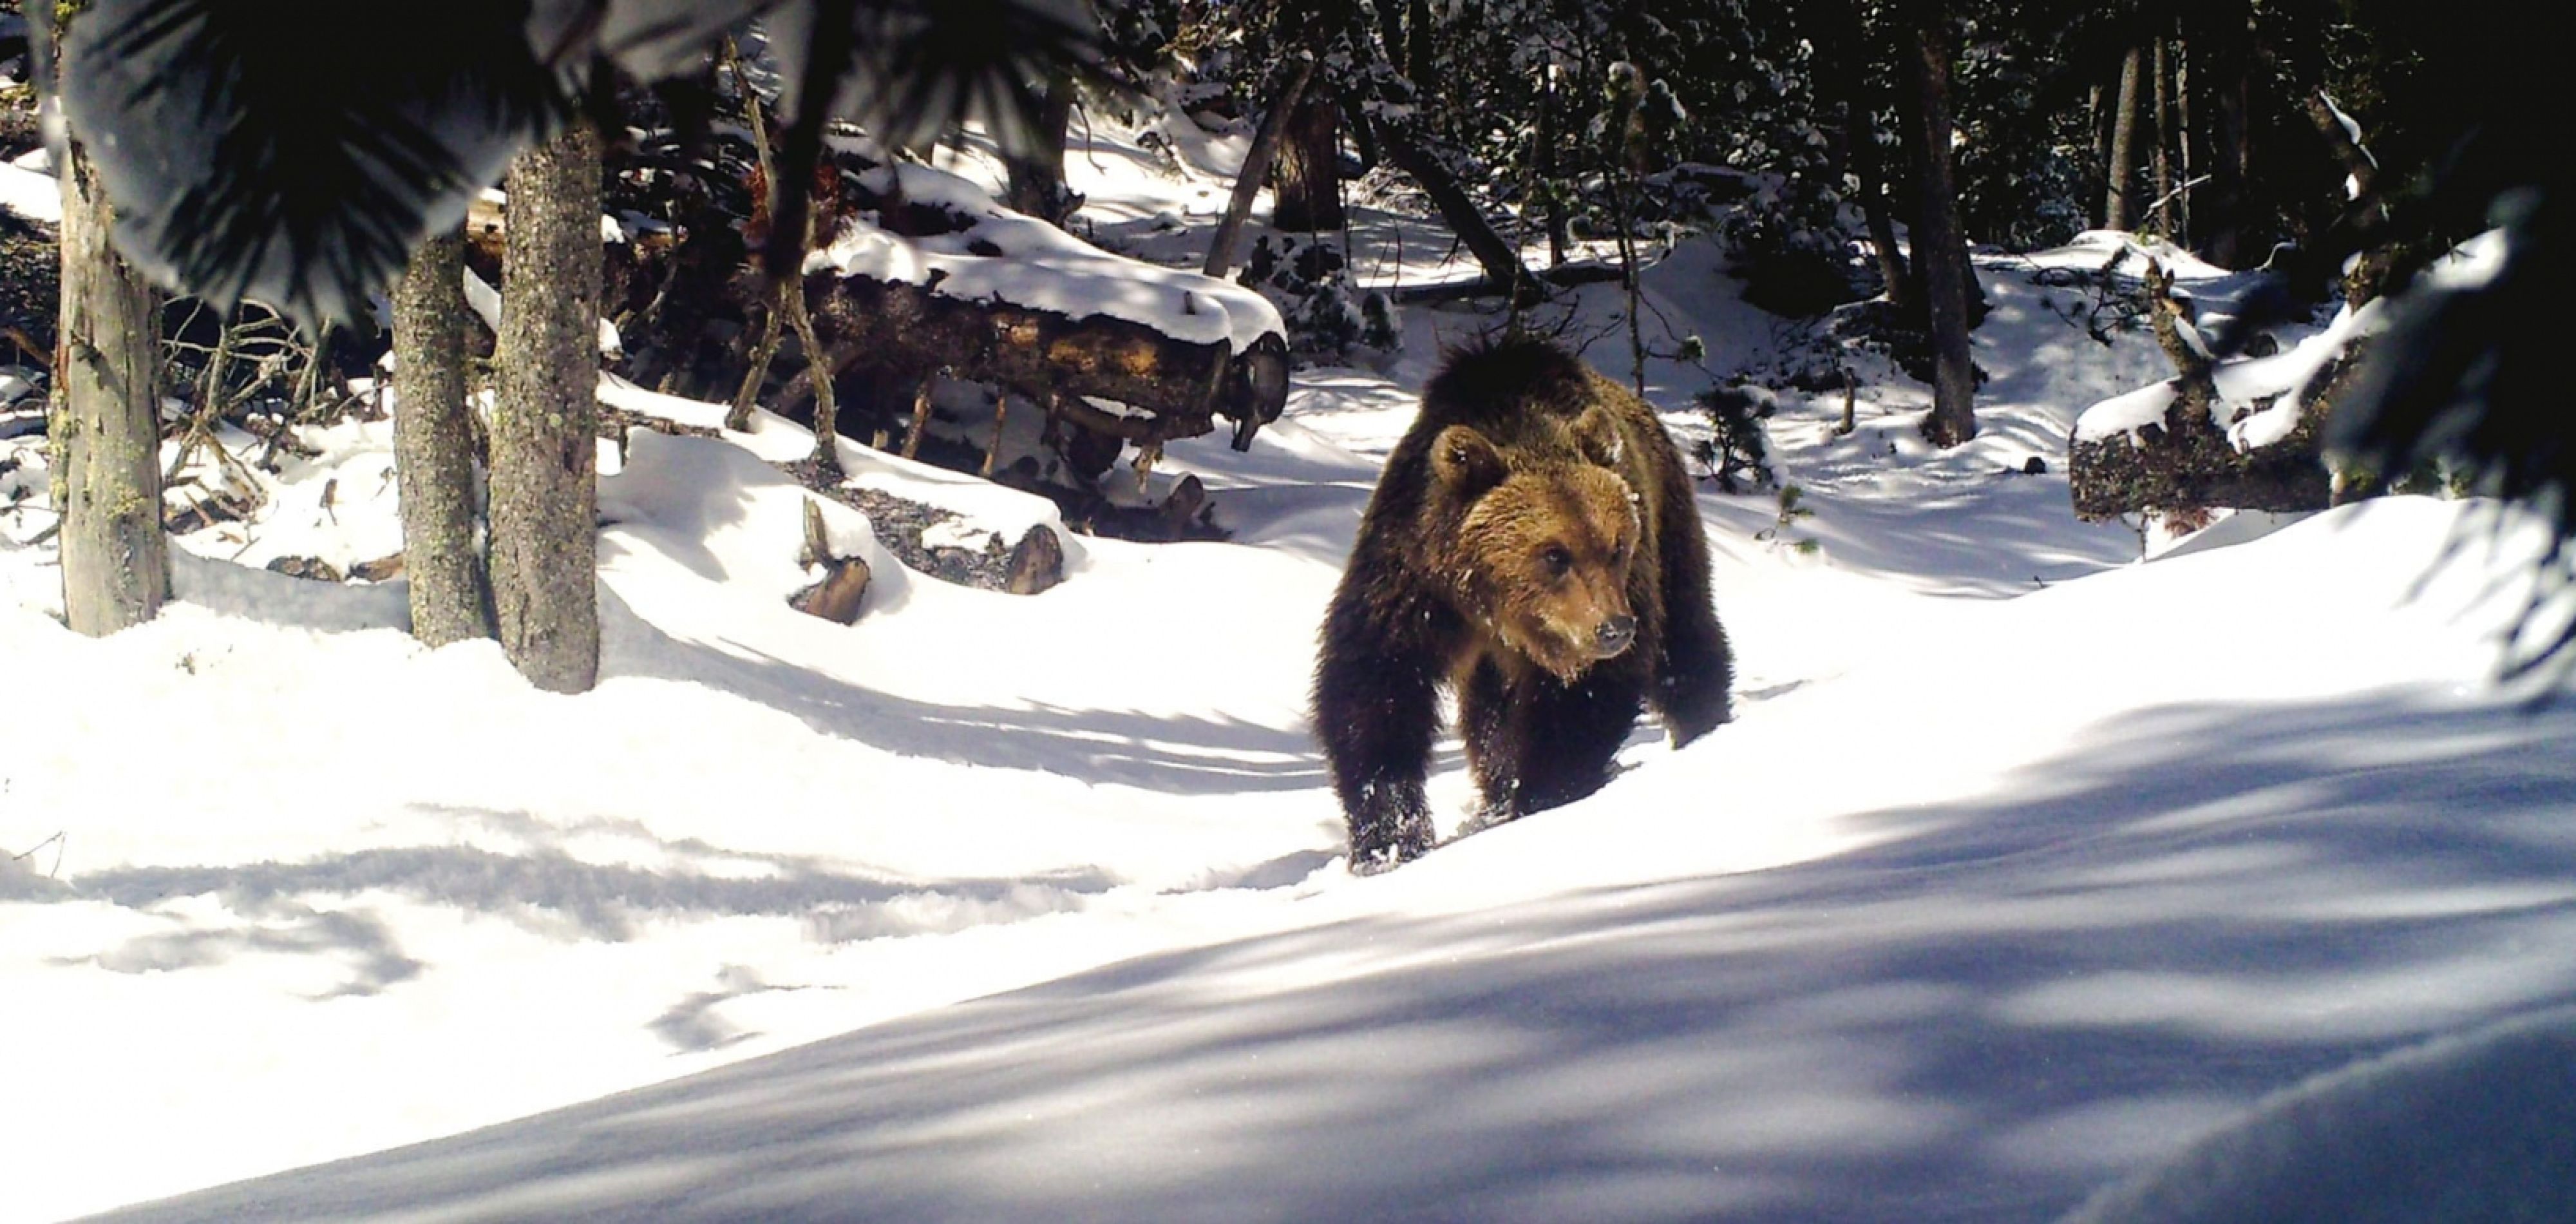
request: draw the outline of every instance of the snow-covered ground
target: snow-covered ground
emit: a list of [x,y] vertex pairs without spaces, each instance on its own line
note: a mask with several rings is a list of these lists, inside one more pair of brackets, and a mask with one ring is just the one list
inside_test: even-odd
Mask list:
[[[1363,880],[1339,862],[1340,819],[1304,719],[1314,631],[1375,475],[1442,343],[1493,322],[1465,307],[1416,308],[1389,369],[1302,370],[1285,417],[1240,455],[1214,437],[1174,446],[1157,479],[1201,475],[1231,541],[1156,545],[1076,539],[1065,585],[1031,598],[969,590],[906,571],[837,508],[828,526],[877,573],[863,619],[847,629],[792,612],[804,493],[772,466],[806,441],[777,419],[720,440],[639,435],[602,483],[603,682],[577,698],[531,692],[488,642],[424,651],[402,631],[398,589],[304,582],[248,567],[279,555],[362,561],[395,549],[386,426],[351,423],[315,437],[260,519],[189,536],[165,615],[103,642],[65,632],[48,547],[0,546],[0,629],[17,716],[0,763],[0,1218],[42,1220],[196,1191],[140,1217],[1056,1220],[2047,1220],[2307,1075],[2423,1037],[2576,999],[2576,711],[2527,711],[2485,681],[2535,529],[2480,505],[2395,498],[2139,563],[2135,532],[2071,519],[2061,461],[2077,412],[2167,373],[2143,333],[2104,347],[2068,318],[2086,294],[2033,283],[2037,266],[2098,266],[2088,249],[1986,262],[1979,440],[1936,454],[1912,432],[1927,395],[1875,368],[1845,437],[1839,395],[1786,397],[1774,458],[1813,514],[1786,520],[1774,496],[1706,493],[1720,611],[1739,651],[1739,721],[1680,753],[1642,728],[1604,792]],[[1107,128],[1070,166],[1104,236],[1184,245],[1222,201],[1225,137],[1188,138],[1177,175]],[[1719,375],[1777,346],[1704,243],[1685,243],[1647,277],[1659,329],[1704,337]],[[860,478],[1012,534],[1055,513],[1039,499],[850,447]],[[1648,386],[1685,436],[1706,372],[1656,360]],[[1453,744],[1439,752],[1434,803],[1463,819],[1469,792]],[[610,385],[620,406],[712,423],[722,412]],[[1433,277],[1448,244],[1412,227],[1404,276]],[[1591,287],[1575,335],[1606,333],[1617,291]],[[29,509],[0,516],[13,541],[49,520]],[[1590,353],[1625,378],[1624,331]]]

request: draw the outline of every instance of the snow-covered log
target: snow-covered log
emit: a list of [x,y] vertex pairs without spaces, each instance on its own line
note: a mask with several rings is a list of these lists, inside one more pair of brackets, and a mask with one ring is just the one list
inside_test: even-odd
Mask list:
[[1256,292],[1233,282],[1125,258],[1100,250],[1044,222],[1003,208],[974,185],[925,167],[901,166],[861,175],[860,209],[831,247],[808,258],[806,293],[829,369],[861,368],[897,384],[942,372],[1025,396],[1079,429],[1143,446],[1206,433],[1220,416],[1232,421],[1238,450],[1285,406],[1288,371],[1284,327],[1275,308]]
[[2099,403],[2079,416],[2069,455],[2070,488],[2076,514],[2091,520],[2150,510],[2226,508],[2289,512],[2323,509],[2334,500],[2333,482],[2321,447],[2325,420],[2352,383],[2376,324],[2376,312],[2341,316],[2336,326],[2283,353],[2219,362],[2171,291],[2171,281],[2151,263],[2147,277],[2158,339],[2179,372],[2175,378]]

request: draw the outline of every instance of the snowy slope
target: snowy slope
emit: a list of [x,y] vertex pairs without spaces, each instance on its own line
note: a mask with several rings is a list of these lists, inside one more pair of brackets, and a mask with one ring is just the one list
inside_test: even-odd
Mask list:
[[[963,589],[902,569],[855,513],[826,515],[878,577],[854,628],[791,612],[804,494],[772,466],[808,444],[774,417],[720,440],[637,435],[602,480],[603,683],[577,698],[530,692],[488,642],[425,652],[403,632],[399,588],[313,584],[246,567],[274,556],[380,557],[393,514],[383,425],[342,425],[287,469],[264,516],[183,539],[180,604],[105,642],[63,631],[48,548],[0,544],[0,619],[21,714],[0,764],[0,998],[12,1105],[0,1113],[0,1218],[41,1220],[185,1193],[136,1218],[1636,1219],[2045,1220],[2304,1076],[2411,1040],[2576,998],[2576,713],[2526,714],[2483,682],[2511,591],[2481,596],[2534,542],[2522,525],[2409,594],[2479,507],[2397,499],[2138,566],[2135,533],[2070,520],[2060,458],[2079,409],[2163,376],[2144,337],[2105,348],[2063,317],[2082,294],[2033,283],[2034,266],[2100,262],[2091,248],[1988,264],[1981,439],[1934,454],[1910,430],[1924,393],[1873,369],[1852,436],[1833,435],[1841,397],[1786,397],[1776,459],[1816,513],[1782,526],[1772,497],[1706,494],[1720,610],[1739,650],[1739,722],[1678,754],[1643,727],[1605,792],[1362,881],[1339,865],[1340,821],[1304,721],[1313,632],[1375,475],[1439,349],[1494,321],[1470,308],[1414,310],[1388,370],[1302,370],[1286,416],[1242,455],[1213,438],[1175,445],[1156,479],[1201,475],[1233,540],[1158,546],[1078,539],[1064,585],[1032,598]],[[1167,174],[1108,128],[1070,167],[1105,229],[1184,242],[1207,221],[1203,167]],[[1648,275],[1655,326],[1705,337],[1716,374],[1779,343],[1694,242]],[[1014,535],[1054,508],[982,482],[848,446],[859,479]],[[1704,371],[1658,360],[1646,381],[1685,436]],[[618,406],[711,425],[723,412],[608,382]],[[1431,786],[1444,818],[1463,817],[1469,793],[1450,744]],[[1578,334],[1606,334],[1616,292],[1585,290]],[[1403,275],[1441,275],[1417,227]],[[49,517],[0,511],[10,542]],[[1625,378],[1619,338],[1590,356]],[[38,459],[7,478],[42,493]]]

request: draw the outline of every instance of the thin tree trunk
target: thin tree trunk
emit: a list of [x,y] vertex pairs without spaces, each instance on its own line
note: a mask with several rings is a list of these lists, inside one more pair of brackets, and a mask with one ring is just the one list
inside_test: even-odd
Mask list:
[[1951,47],[1946,18],[1936,12],[1920,16],[1915,44],[1900,57],[1918,103],[1919,129],[1916,134],[1921,194],[1915,257],[1922,270],[1935,358],[1935,407],[1924,423],[1924,435],[1937,446],[1950,447],[1974,438],[1977,428],[1973,413],[1974,371],[1968,334],[1971,273],[1957,213],[1951,149],[1952,127],[1949,104]]
[[1874,118],[1866,107],[1847,103],[1847,142],[1853,172],[1859,184],[1861,209],[1890,305],[1902,314],[1911,314],[1918,305],[1911,269],[1898,245],[1884,183],[1884,168],[1875,137]]
[[2194,231],[2191,204],[2192,186],[2195,163],[2192,152],[2192,79],[2188,41],[2178,34],[2174,40],[2176,131],[2175,143],[2181,183],[2179,194],[2171,206],[2174,219],[2172,232],[2187,245]]
[[1552,62],[1542,67],[1542,85],[1535,139],[1534,164],[1543,195],[1542,214],[1548,240],[1551,269],[1565,264],[1572,242],[1570,223],[1559,181],[1557,96],[1559,68]]
[[1426,85],[1431,81],[1437,51],[1433,43],[1433,14],[1430,0],[1409,0],[1408,14],[1406,23],[1407,47],[1404,69],[1407,77],[1418,85]]
[[2115,230],[2131,230],[2137,221],[2135,136],[2143,64],[2140,49],[2132,45],[2124,58],[2117,97],[2107,174],[2109,187],[2105,208],[2106,227]]
[[602,264],[599,243],[601,140],[588,123],[577,123],[560,136],[522,153],[509,172],[502,317],[495,355],[500,368],[498,407],[492,427],[490,536],[498,635],[512,664],[536,687],[559,692],[585,692],[595,684],[600,654],[596,588],[596,408],[598,322]]
[[2170,220],[2174,182],[2169,154],[2174,136],[2174,121],[2172,101],[2170,40],[2160,36],[2153,43],[2152,69],[2154,74],[2152,98],[2156,144],[2152,158],[2158,214],[2153,220],[2157,232],[2170,237],[2178,233]]
[[1278,147],[1290,116],[1300,102],[1316,70],[1316,61],[1310,57],[1300,57],[1265,115],[1240,170],[1227,208],[1221,219],[1201,271],[1208,276],[1223,277],[1230,272],[1241,231]]
[[2106,89],[2096,82],[2088,88],[2088,130],[2090,134],[2093,167],[2098,176],[2090,182],[2094,204],[2090,210],[2091,222],[2098,228],[2107,225],[2107,205],[2111,159],[2112,109],[2106,97]]
[[1278,230],[1309,233],[1336,230],[1344,224],[1339,179],[1339,107],[1327,93],[1310,85],[1284,132],[1271,168],[1274,194],[1273,226]]
[[162,521],[158,402],[157,320],[151,288],[108,244],[114,211],[83,149],[75,140],[61,182],[61,299],[55,369],[60,380],[50,427],[66,622],[75,632],[100,637],[153,618],[169,595],[169,562]]
[[490,586],[475,535],[474,475],[464,362],[463,234],[455,230],[423,242],[393,292],[394,408],[396,478],[404,545],[403,555],[413,633],[429,646],[493,636]]

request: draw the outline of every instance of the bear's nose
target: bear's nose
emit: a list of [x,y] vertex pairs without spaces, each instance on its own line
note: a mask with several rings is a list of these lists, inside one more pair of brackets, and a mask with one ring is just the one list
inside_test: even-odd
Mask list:
[[1628,648],[1635,638],[1636,623],[1633,617],[1628,615],[1616,615],[1602,622],[1596,632],[1596,648],[1603,657],[1615,656]]

